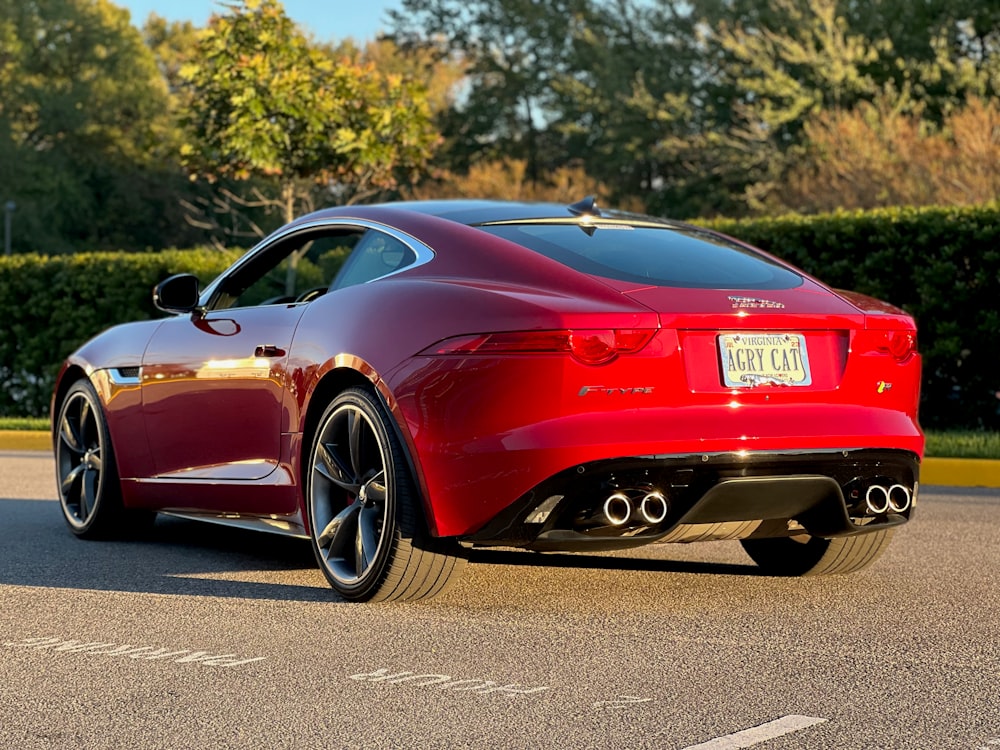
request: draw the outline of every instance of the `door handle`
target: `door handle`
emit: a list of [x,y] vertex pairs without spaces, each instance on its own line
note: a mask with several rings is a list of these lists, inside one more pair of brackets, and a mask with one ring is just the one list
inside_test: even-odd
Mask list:
[[282,357],[287,353],[282,349],[275,345],[258,345],[255,349],[254,356],[259,358],[272,357]]

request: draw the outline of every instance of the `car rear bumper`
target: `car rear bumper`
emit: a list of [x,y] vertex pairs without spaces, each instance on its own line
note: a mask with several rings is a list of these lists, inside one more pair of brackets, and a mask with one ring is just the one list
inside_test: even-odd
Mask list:
[[788,536],[803,533],[829,538],[860,534],[901,525],[911,517],[919,486],[919,460],[915,452],[871,449],[794,452],[737,452],[675,456],[649,456],[591,462],[559,473],[538,484],[467,540],[476,544],[516,546],[539,550],[593,550],[627,548],[655,542]]

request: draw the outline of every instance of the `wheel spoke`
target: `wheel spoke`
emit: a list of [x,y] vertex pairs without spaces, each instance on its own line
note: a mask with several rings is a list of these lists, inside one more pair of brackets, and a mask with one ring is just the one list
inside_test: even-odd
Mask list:
[[357,412],[350,410],[348,416],[349,454],[354,476],[360,479],[364,472],[361,453],[362,443],[362,429],[364,421]]
[[320,448],[318,460],[314,466],[314,470],[329,481],[344,489],[355,497],[360,492],[360,484],[343,459],[337,451],[337,445],[330,443],[323,443]]
[[74,485],[85,470],[85,465],[81,463],[76,466],[66,474],[61,483],[61,492],[63,497],[69,499],[73,490]]
[[90,516],[96,505],[97,495],[97,488],[99,476],[98,472],[89,469],[84,472],[80,498],[80,518],[83,522]]
[[380,504],[385,502],[386,498],[385,471],[383,470],[370,479],[365,486],[365,494],[367,499]]
[[355,543],[355,551],[356,569],[359,576],[368,569],[375,555],[378,545],[377,527],[379,512],[376,508],[365,507],[360,510],[358,521],[358,528]]
[[95,437],[91,443],[89,432],[93,418],[89,400],[85,399],[81,399],[82,403],[79,418],[79,433],[81,445],[85,448],[89,445],[99,444],[99,438]]
[[360,503],[352,503],[333,517],[317,538],[317,545],[321,550],[329,545],[327,558],[343,556],[339,554],[345,546],[350,534],[345,532],[345,528],[350,526],[349,521],[359,513],[361,507]]
[[82,454],[84,450],[80,436],[77,429],[70,421],[67,414],[64,414],[60,427],[60,438],[63,444],[74,453],[78,454]]

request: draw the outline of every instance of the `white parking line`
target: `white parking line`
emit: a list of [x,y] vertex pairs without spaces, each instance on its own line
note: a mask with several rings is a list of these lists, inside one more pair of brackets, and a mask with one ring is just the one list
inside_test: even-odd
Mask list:
[[789,715],[762,725],[724,736],[716,738],[704,743],[687,747],[682,750],[736,750],[740,748],[748,748],[766,741],[827,721],[826,719],[797,715]]

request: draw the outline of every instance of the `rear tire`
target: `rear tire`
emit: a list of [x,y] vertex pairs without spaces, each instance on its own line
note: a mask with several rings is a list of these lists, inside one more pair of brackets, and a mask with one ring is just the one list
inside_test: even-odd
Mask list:
[[790,537],[741,540],[741,544],[747,553],[767,575],[784,576],[814,576],[853,573],[868,567],[878,559],[887,547],[892,537],[894,529],[885,529],[854,536],[827,539],[805,535]]
[[115,456],[100,399],[88,380],[79,380],[70,387],[61,405],[54,429],[54,447],[60,507],[69,528],[78,538],[93,539],[132,535],[147,530],[155,518],[155,513],[143,510],[132,510],[124,508]]
[[349,601],[397,601],[427,599],[441,594],[450,588],[466,565],[465,551],[453,540],[432,539],[424,530],[416,491],[401,447],[384,408],[374,394],[366,388],[351,388],[338,395],[324,411],[317,428],[309,456],[306,496],[312,546],[321,570],[338,594]]

